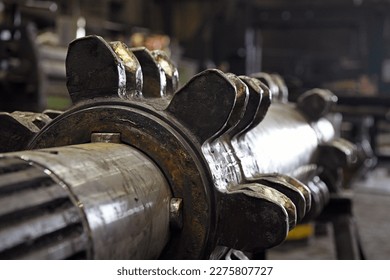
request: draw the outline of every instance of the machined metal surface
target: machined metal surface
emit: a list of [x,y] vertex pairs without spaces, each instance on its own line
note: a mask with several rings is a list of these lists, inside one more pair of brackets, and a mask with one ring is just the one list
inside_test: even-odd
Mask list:
[[[138,151],[123,144],[95,143],[9,154],[5,157],[1,158],[0,162],[5,163],[11,159],[20,158],[28,165],[38,166],[42,174],[54,181],[61,194],[73,203],[70,214],[60,214],[58,222],[49,220],[44,214],[35,218],[40,223],[31,231],[23,231],[26,236],[34,236],[36,232],[42,236],[51,232],[43,232],[46,228],[45,224],[61,226],[74,215],[78,214],[78,222],[82,224],[83,231],[88,240],[86,251],[86,257],[96,259],[147,259],[159,257],[161,251],[168,241],[169,235],[169,208],[171,193],[168,184],[156,165],[148,158]],[[0,179],[1,184],[8,185],[7,180],[3,175]],[[57,251],[65,250],[66,246],[60,246],[62,242],[58,242]],[[20,180],[24,172],[28,176],[27,171],[20,171],[21,175],[13,174]],[[11,244],[5,240],[0,244]],[[6,226],[1,231],[9,230]],[[0,207],[8,207],[3,203]],[[21,196],[20,201],[25,201]]]
[[155,50],[151,52],[151,53],[157,63],[161,68],[164,72],[166,79],[166,95],[173,95],[176,91],[178,89],[179,81],[179,76],[178,71],[176,67],[173,63],[168,57],[165,52],[159,50]]
[[110,46],[118,57],[122,63],[125,70],[126,82],[126,89],[124,92],[120,91],[120,95],[122,98],[137,97],[142,96],[143,78],[141,66],[134,54],[130,50],[124,43],[120,42],[111,42]]
[[[267,114],[262,122],[243,136],[238,142],[232,143],[238,147],[237,154],[242,164],[244,173],[246,178],[255,178],[262,174],[275,172],[285,174],[292,174],[294,171],[302,166],[315,162],[315,154],[317,147],[320,142],[316,133],[311,126],[298,111],[288,104],[273,104],[269,109]],[[324,133],[329,133],[329,129],[321,132]],[[330,133],[332,133],[332,127],[329,125]]]
[[84,225],[84,219],[82,213],[60,181],[52,177],[50,172],[38,165],[13,156],[0,159],[0,259],[52,259],[85,258],[89,249],[88,234]]

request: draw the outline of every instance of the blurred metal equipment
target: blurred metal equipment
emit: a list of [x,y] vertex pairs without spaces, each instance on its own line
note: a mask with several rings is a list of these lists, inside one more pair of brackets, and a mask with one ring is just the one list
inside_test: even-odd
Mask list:
[[[10,111],[19,110],[41,111],[44,107],[44,99],[41,88],[42,81],[41,72],[36,45],[34,41],[35,38],[33,26],[22,22],[20,12],[17,3],[6,7],[10,10],[5,13],[6,17],[0,27],[0,110]],[[20,102],[21,99],[25,102]]]
[[279,95],[272,98],[273,92],[256,77],[240,76],[215,70],[207,70],[196,75],[181,89],[177,90],[177,71],[173,63],[162,53],[153,53],[144,48],[131,49],[121,42],[108,43],[98,36],[88,36],[72,42],[69,46],[66,62],[67,87],[74,106],[65,112],[46,111],[40,114],[18,112],[0,114],[0,121],[2,129],[0,167],[0,258],[77,258],[100,259],[167,258],[171,259],[242,258],[252,257],[284,241],[288,233],[297,223],[317,218],[332,198],[342,191],[343,174],[356,163],[356,147],[348,141],[336,137],[334,127],[325,117],[336,99],[330,91],[309,91],[295,104],[287,102],[285,88],[280,77],[272,76]]
[[[66,94],[65,81],[66,83],[65,66],[66,48],[58,45],[51,45],[40,42],[42,35],[38,36],[35,23],[52,21],[55,16],[56,4],[52,2],[32,1],[10,1],[4,2],[3,21],[0,27],[0,110],[10,112],[17,110],[24,110],[40,112],[47,107],[48,102],[51,108],[62,109],[69,107],[70,103],[69,98]],[[34,24],[31,22],[34,18]]]

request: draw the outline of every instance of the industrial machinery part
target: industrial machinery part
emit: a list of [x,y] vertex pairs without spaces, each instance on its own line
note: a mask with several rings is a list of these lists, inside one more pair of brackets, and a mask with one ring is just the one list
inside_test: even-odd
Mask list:
[[355,160],[355,149],[351,143],[335,137],[333,126],[324,116],[334,99],[330,91],[315,97],[320,99],[325,109],[311,108],[311,99],[317,92],[307,93],[297,105],[278,97],[271,105],[272,93],[258,78],[223,73],[218,70],[207,70],[195,76],[178,91],[178,71],[165,55],[142,48],[132,49],[119,42],[108,43],[98,36],[88,36],[71,42],[66,61],[67,86],[74,106],[64,113],[47,111],[41,114],[31,114],[18,112],[1,114],[2,137],[0,143],[3,153],[0,158],[0,257],[5,258],[88,258],[95,259],[168,258],[187,259],[210,258],[243,258],[280,244],[292,228],[301,221],[317,217],[327,203],[330,191],[340,182],[343,170]]
[[[119,259],[126,258],[158,257],[168,238],[170,190],[168,184],[158,167],[142,153],[123,144],[94,143],[42,150],[38,153],[32,153],[29,159],[28,151],[24,155],[24,159],[8,158],[2,161],[1,208],[2,221],[1,238],[1,256],[12,258],[22,256],[26,258],[61,258],[93,256],[100,259],[111,258]],[[43,168],[50,161],[50,170]],[[66,176],[66,182],[60,180]]]

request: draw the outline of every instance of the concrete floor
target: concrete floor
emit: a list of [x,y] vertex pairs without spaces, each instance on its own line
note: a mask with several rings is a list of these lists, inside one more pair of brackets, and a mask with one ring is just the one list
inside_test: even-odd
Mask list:
[[[390,165],[378,167],[369,173],[364,180],[360,180],[354,183],[351,193],[354,205],[354,214],[366,259],[377,260],[381,259],[390,260]],[[305,242],[287,242],[273,249],[269,250],[267,254],[267,259],[302,259],[306,260],[315,259],[319,260],[336,259],[332,229],[330,224],[326,226],[326,231],[325,235],[315,236]]]

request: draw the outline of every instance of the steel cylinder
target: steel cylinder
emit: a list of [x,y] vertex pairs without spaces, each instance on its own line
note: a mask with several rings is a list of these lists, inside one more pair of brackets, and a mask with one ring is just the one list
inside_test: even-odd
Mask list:
[[242,165],[244,174],[246,178],[255,178],[260,175],[266,173],[279,173],[283,174],[296,175],[298,170],[315,162],[318,145],[323,142],[331,140],[334,136],[334,129],[330,122],[324,119],[314,122],[308,122],[303,115],[290,104],[282,104],[276,103],[271,105],[263,121],[258,125],[238,139],[233,140],[233,145]]
[[102,143],[84,144],[39,150],[10,153],[0,156],[0,258],[75,258],[110,259],[149,259],[158,257],[169,239],[169,209],[171,193],[168,183],[157,166],[145,155],[136,149],[124,144]]

